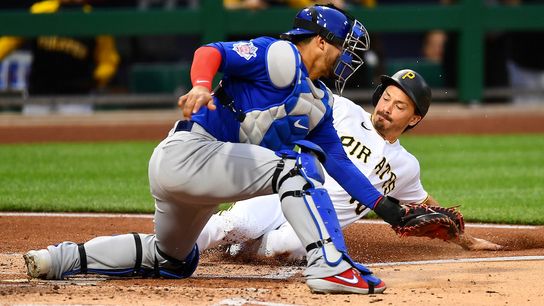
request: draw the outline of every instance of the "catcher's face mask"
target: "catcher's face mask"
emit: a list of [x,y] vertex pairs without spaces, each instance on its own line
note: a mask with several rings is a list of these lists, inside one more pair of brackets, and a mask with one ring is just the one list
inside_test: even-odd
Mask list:
[[282,34],[280,38],[289,40],[294,37],[300,35],[316,34],[321,36],[329,43],[339,47],[342,52],[335,62],[333,71],[337,93],[341,94],[348,79],[363,63],[360,53],[369,49],[369,35],[362,23],[350,16],[345,12],[338,8],[332,5],[314,5],[299,12],[295,18],[293,29]]
[[335,87],[339,94],[342,94],[344,88],[347,81],[364,63],[362,58],[360,55],[363,51],[367,51],[369,48],[369,36],[364,26],[359,21],[354,20],[350,33],[347,34],[342,46],[342,53],[337,60],[334,67],[334,73],[336,78],[335,83]]

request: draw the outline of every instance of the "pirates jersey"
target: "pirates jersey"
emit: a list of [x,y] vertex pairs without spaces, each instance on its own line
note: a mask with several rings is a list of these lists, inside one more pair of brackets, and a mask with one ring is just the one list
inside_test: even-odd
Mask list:
[[[399,199],[402,203],[421,203],[428,197],[420,181],[420,169],[418,160],[402,147],[399,140],[390,143],[378,134],[371,121],[371,114],[365,111],[359,106],[345,98],[335,96],[334,112],[334,126],[338,132],[344,149],[346,153],[356,166],[369,180],[373,186],[384,194]],[[337,212],[338,218],[342,226],[349,224],[367,214],[371,210],[361,204],[344,191],[340,184],[331,177],[327,177],[324,186],[328,191]]]

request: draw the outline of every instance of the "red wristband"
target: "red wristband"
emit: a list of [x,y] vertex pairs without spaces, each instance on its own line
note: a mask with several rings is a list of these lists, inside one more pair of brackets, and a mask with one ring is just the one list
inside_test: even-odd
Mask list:
[[191,68],[191,81],[193,86],[205,86],[211,91],[213,79],[218,70],[222,60],[222,57],[220,51],[213,47],[205,46],[201,47],[195,51],[193,61]]

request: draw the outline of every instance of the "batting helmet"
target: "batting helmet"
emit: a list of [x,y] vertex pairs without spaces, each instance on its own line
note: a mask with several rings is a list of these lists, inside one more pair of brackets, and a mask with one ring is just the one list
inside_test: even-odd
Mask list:
[[356,52],[367,51],[370,43],[368,33],[365,27],[358,21],[342,10],[331,5],[314,5],[300,11],[295,18],[293,27],[291,30],[280,35],[281,39],[290,40],[298,36],[319,35],[324,38],[327,42],[341,47],[342,53],[337,60],[334,67],[335,83],[337,91],[341,94],[345,86],[347,80],[363,63],[361,55]]
[[385,89],[390,85],[393,85],[400,88],[405,94],[409,96],[415,105],[416,113],[424,117],[428,111],[431,101],[432,96],[430,87],[427,84],[423,77],[418,73],[409,69],[404,69],[397,72],[392,76],[381,75],[381,84],[377,86],[372,98],[373,105],[376,106]]

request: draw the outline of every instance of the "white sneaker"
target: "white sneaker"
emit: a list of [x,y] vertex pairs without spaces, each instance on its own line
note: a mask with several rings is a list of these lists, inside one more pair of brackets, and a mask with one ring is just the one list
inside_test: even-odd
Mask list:
[[27,275],[33,278],[46,278],[51,268],[51,264],[52,262],[50,253],[45,248],[40,250],[32,250],[23,255],[27,269]]

